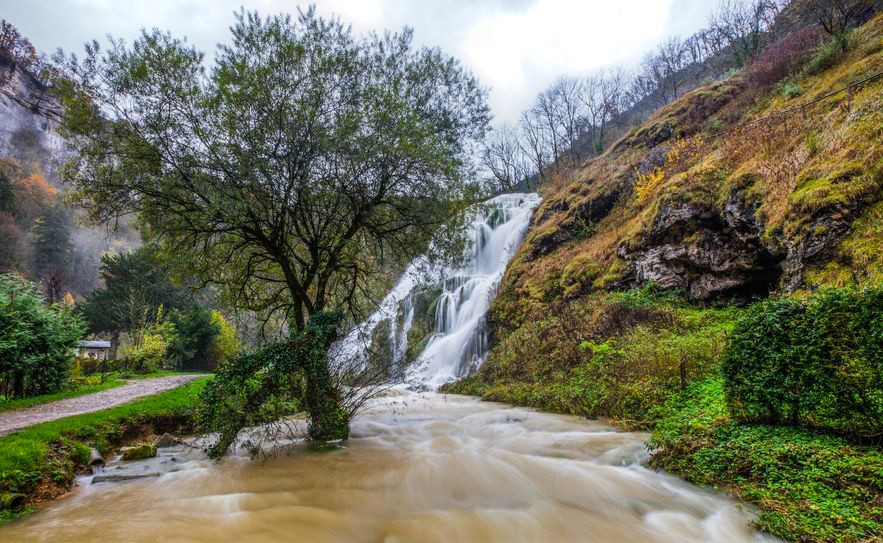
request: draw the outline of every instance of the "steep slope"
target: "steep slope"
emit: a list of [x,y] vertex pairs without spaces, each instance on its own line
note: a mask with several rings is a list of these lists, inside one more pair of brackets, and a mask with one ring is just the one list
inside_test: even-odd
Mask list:
[[533,217],[532,230],[510,264],[488,317],[493,344],[480,372],[444,390],[592,417],[607,416],[623,426],[652,429],[659,449],[653,463],[698,482],[725,487],[763,508],[758,526],[789,539],[811,541],[870,541],[883,536],[883,451],[878,447],[795,427],[754,427],[729,418],[720,376],[720,356],[750,302],[775,297],[806,298],[822,287],[883,286],[883,75],[883,16],[878,16],[851,34],[847,51],[830,39],[802,53],[785,50],[771,53],[790,60],[778,78],[760,84],[757,65],[727,79],[694,90],[659,111],[612,146],[608,152],[571,173],[570,181],[545,189],[543,202]]

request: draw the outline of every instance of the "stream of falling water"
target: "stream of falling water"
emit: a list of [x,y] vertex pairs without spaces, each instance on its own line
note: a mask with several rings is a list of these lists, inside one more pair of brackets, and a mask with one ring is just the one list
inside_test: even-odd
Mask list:
[[[394,287],[381,302],[378,309],[336,346],[336,355],[342,359],[360,359],[366,364],[372,341],[379,339],[389,344],[388,352],[393,365],[404,365],[409,335],[414,319],[413,297],[427,287],[440,290],[433,304],[434,331],[415,361],[410,361],[404,373],[412,386],[433,390],[445,383],[466,375],[477,368],[485,358],[488,350],[487,330],[484,323],[484,318],[508,263],[526,234],[532,213],[540,201],[538,194],[500,194],[471,210],[471,252],[462,266],[426,273],[427,262],[421,258],[411,264]],[[387,323],[386,337],[373,338],[379,323]]]
[[0,541],[9,542],[279,542],[605,542],[736,543],[768,540],[750,529],[750,515],[733,502],[642,466],[647,454],[642,433],[618,432],[599,422],[542,413],[469,398],[428,393],[399,392],[379,400],[353,424],[353,436],[342,449],[319,453],[295,445],[286,454],[263,462],[235,456],[216,466],[194,449],[167,449],[150,469],[162,466],[162,476],[123,483],[90,484],[87,476],[73,495],[54,502],[28,519],[0,527]]

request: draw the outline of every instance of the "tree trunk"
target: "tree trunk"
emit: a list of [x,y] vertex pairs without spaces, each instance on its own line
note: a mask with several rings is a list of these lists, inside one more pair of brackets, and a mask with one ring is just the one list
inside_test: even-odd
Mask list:
[[12,390],[12,398],[20,398],[24,397],[25,393],[24,386],[24,376],[22,372],[19,371],[14,373],[13,379]]
[[320,312],[312,315],[306,325],[302,334],[292,342],[292,348],[299,367],[303,369],[307,383],[306,402],[310,417],[308,432],[310,439],[317,441],[329,441],[347,439],[349,430],[349,415],[342,404],[342,399],[329,371],[327,358],[328,350],[337,336],[337,329],[342,319],[342,312]]

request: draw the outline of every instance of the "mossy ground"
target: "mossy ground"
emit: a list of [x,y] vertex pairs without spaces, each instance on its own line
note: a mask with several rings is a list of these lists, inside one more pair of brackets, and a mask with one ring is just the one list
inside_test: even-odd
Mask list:
[[[0,493],[10,492],[27,494],[30,505],[59,495],[70,489],[76,475],[87,470],[90,448],[96,448],[103,454],[107,454],[117,447],[151,435],[160,435],[165,432],[184,433],[194,430],[193,412],[199,393],[205,384],[206,379],[199,379],[181,387],[110,409],[66,418],[37,425],[0,438]],[[9,512],[0,512],[0,521],[7,520],[15,516]]]
[[726,409],[721,378],[715,377],[692,385],[682,394],[675,395],[659,409],[651,443],[656,449],[651,461],[654,466],[677,474],[694,483],[715,487],[734,493],[742,499],[759,505],[761,512],[757,522],[758,528],[789,540],[835,542],[868,542],[883,539],[883,449],[873,445],[857,445],[839,437],[822,434],[795,427],[739,424],[731,420]]

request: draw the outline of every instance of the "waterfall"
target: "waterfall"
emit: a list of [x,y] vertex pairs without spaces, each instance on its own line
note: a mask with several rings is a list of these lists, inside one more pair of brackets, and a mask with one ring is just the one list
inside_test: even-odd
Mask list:
[[[396,285],[381,302],[377,310],[340,342],[337,354],[361,359],[367,365],[369,349],[373,342],[384,341],[387,349],[375,349],[391,357],[388,363],[403,370],[408,382],[423,387],[436,388],[446,382],[468,375],[482,363],[489,349],[485,316],[508,263],[526,234],[530,218],[540,199],[537,194],[504,194],[491,199],[473,210],[471,253],[461,267],[443,269],[427,276],[425,272],[426,257],[419,258],[409,266]],[[411,360],[407,360],[409,337],[413,326],[432,319],[423,349]],[[426,292],[438,295],[419,314],[417,305]],[[384,322],[388,323],[388,331],[377,327]],[[385,331],[384,337],[378,337],[377,330]]]

